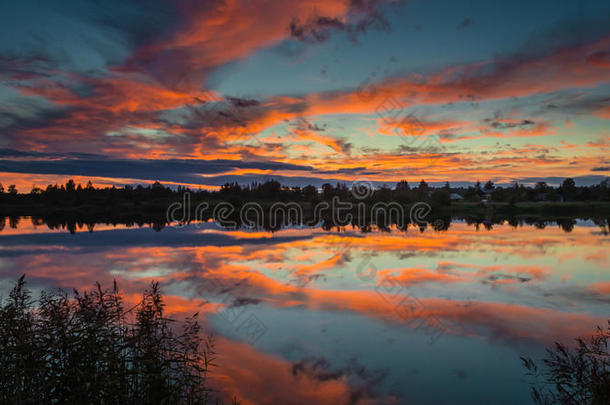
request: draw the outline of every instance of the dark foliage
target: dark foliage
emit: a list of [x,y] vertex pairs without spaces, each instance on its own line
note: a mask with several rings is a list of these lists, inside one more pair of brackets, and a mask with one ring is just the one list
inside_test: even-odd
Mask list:
[[[313,186],[297,187],[287,187],[274,180],[246,185],[235,183],[226,183],[218,191],[194,190],[181,186],[176,189],[172,189],[157,182],[147,187],[141,185],[135,186],[94,188],[90,181],[85,187],[70,180],[64,185],[49,185],[44,189],[34,188],[28,193],[19,194],[14,185],[10,185],[6,191],[0,186],[0,204],[9,205],[13,203],[26,204],[42,204],[47,207],[104,206],[105,204],[130,206],[134,205],[144,210],[155,207],[157,201],[161,207],[169,199],[173,200],[186,192],[207,200],[239,201],[290,201],[314,203],[338,197],[342,200],[353,199],[352,191],[346,183],[339,183],[335,185],[327,183],[322,186],[320,191]],[[450,205],[450,194],[462,196],[466,201],[475,202],[486,200],[500,202],[578,201],[610,201],[610,177],[597,185],[577,187],[573,179],[567,178],[557,187],[552,187],[541,181],[532,187],[516,183],[510,186],[499,187],[489,180],[483,187],[478,181],[475,186],[465,187],[450,187],[448,183],[441,187],[432,187],[422,179],[417,187],[410,187],[407,181],[403,180],[397,183],[393,189],[387,186],[377,187],[369,195],[369,201],[396,201],[408,203],[419,201],[437,202],[443,205]]]
[[22,276],[0,307],[0,404],[205,404],[210,402],[211,390],[206,387],[207,370],[214,364],[213,340],[203,336],[195,316],[188,318],[180,327],[164,316],[164,305],[159,286],[156,282],[144,293],[140,304],[126,311],[116,285],[110,290],[103,290],[99,284],[94,290],[72,294],[43,292],[37,301],[33,300]]
[[[355,184],[353,189],[345,183],[324,184],[319,191],[315,186],[287,187],[274,180],[246,185],[231,183],[225,184],[218,191],[195,190],[180,186],[172,189],[157,182],[149,186],[135,186],[96,188],[89,182],[85,187],[70,180],[64,185],[49,185],[45,189],[33,188],[29,194],[17,193],[13,186],[10,193],[0,191],[0,221],[8,218],[11,227],[22,217],[30,217],[34,224],[46,223],[50,228],[64,228],[72,232],[87,227],[91,232],[97,223],[112,224],[124,224],[129,227],[148,225],[159,231],[172,221],[183,222],[214,220],[222,226],[238,228],[243,221],[239,211],[243,205],[254,201],[268,214],[275,203],[298,204],[303,218],[272,218],[271,214],[264,216],[261,227],[268,230],[281,229],[282,224],[318,224],[321,220],[324,229],[351,225],[336,220],[333,211],[343,203],[351,203],[351,216],[355,219],[352,224],[364,230],[375,221],[373,208],[378,204],[398,204],[406,214],[415,203],[425,202],[432,208],[425,220],[437,230],[447,229],[453,217],[489,227],[494,224],[507,221],[512,225],[539,222],[542,228],[553,220],[569,233],[573,225],[571,218],[591,219],[606,224],[610,206],[610,180],[601,181],[600,185],[577,187],[572,179],[567,179],[558,188],[551,187],[541,182],[532,187],[517,184],[507,187],[499,187],[489,180],[484,186],[480,182],[470,187],[452,187],[447,183],[441,187],[433,187],[424,180],[412,186],[404,179],[392,188],[386,185],[367,190]],[[181,209],[169,220],[168,208],[180,203]],[[228,203],[231,208],[227,211],[219,210],[216,217],[215,209]],[[4,224],[0,222],[0,231]]]
[[554,349],[547,349],[547,356],[543,361],[542,370],[531,358],[522,358],[523,363],[530,377],[534,378],[532,385],[532,397],[537,405],[610,405],[610,354],[608,347],[610,336],[610,322],[607,330],[599,328],[593,336],[586,338],[578,338],[576,348],[570,348],[560,343],[556,343]]

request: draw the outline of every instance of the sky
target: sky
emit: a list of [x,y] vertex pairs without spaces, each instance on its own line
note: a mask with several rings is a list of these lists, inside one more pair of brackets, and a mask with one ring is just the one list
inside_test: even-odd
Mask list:
[[17,184],[21,191],[73,178],[83,183],[90,179],[97,185],[163,182],[213,189],[227,182],[249,183],[274,178],[287,185],[363,181],[392,184],[400,180],[461,184],[491,180],[497,183],[548,181],[551,185],[571,176],[581,184],[596,184],[610,174],[610,3],[599,1],[500,1],[262,0],[33,1],[2,1],[0,5],[0,183]]

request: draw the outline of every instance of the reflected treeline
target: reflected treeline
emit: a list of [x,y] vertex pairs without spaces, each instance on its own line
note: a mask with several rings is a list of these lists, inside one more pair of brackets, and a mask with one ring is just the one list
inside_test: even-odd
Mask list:
[[213,223],[220,228],[228,230],[260,230],[273,232],[292,227],[303,227],[318,228],[328,231],[358,230],[363,233],[374,232],[405,232],[415,230],[421,232],[432,231],[441,232],[449,230],[453,222],[463,222],[478,230],[491,230],[495,227],[508,225],[514,228],[532,226],[538,229],[544,229],[548,227],[558,227],[567,233],[571,232],[579,220],[589,220],[598,226],[603,235],[610,235],[610,218],[590,217],[541,217],[531,216],[508,217],[504,216],[482,217],[454,217],[432,213],[423,220],[406,219],[402,222],[398,222],[392,216],[381,221],[376,221],[369,217],[363,218],[353,217],[348,221],[339,222],[330,215],[319,218],[312,216],[306,216],[303,221],[283,220],[271,221],[267,219],[254,225],[250,222],[244,223],[243,218],[236,214],[215,220],[211,217],[205,217],[198,221],[190,221],[169,223],[164,216],[149,217],[141,216],[133,218],[124,217],[120,218],[98,216],[52,215],[26,217],[16,216],[0,216],[0,233],[7,228],[16,229],[27,226],[45,227],[51,230],[64,230],[71,233],[80,232],[91,232],[102,227],[150,228],[156,231],[161,231],[168,226],[200,226],[204,223]]
[[0,233],[6,228],[17,229],[29,222],[30,225],[37,227],[46,227],[50,230],[65,230],[71,233],[79,231],[84,231],[93,232],[97,227],[104,226],[113,226],[111,227],[123,226],[129,228],[149,227],[157,231],[164,229],[168,224],[164,217],[142,217],[130,218],[126,217],[120,218],[85,215],[84,216],[60,214],[61,215],[30,216],[8,216],[4,217],[0,216]]

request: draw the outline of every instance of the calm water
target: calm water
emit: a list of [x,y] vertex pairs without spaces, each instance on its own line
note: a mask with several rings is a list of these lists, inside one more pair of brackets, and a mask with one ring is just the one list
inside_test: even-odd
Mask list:
[[363,403],[440,404],[528,404],[530,390],[518,356],[538,356],[555,340],[567,341],[604,323],[610,315],[610,239],[608,229],[580,220],[569,234],[556,225],[547,227],[496,225],[488,229],[454,221],[448,231],[375,231],[365,234],[350,228],[339,231],[305,228],[274,232],[227,231],[209,223],[162,229],[96,226],[95,232],[52,230],[24,218],[0,231],[0,269],[3,297],[19,274],[26,273],[32,290],[47,288],[84,289],[99,281],[108,285],[116,278],[126,300],[134,302],[152,279],[161,281],[170,311],[178,317],[200,311],[208,328],[217,334],[218,365],[213,383],[223,391],[237,396],[246,404],[320,404]]

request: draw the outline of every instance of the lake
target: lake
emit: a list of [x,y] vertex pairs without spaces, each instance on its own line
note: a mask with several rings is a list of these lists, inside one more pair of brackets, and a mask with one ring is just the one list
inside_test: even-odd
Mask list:
[[529,383],[519,356],[540,357],[555,340],[568,342],[605,324],[610,314],[610,240],[608,225],[577,219],[569,228],[552,223],[519,224],[470,224],[455,219],[445,231],[409,226],[406,231],[394,228],[366,232],[350,227],[327,230],[317,227],[292,227],[273,232],[243,229],[228,230],[209,222],[155,229],[97,224],[91,233],[84,225],[72,233],[26,218],[0,221],[0,267],[3,298],[20,275],[26,273],[29,287],[36,293],[43,289],[89,289],[98,281],[109,288],[116,279],[126,301],[135,302],[153,279],[161,282],[169,311],[177,318],[199,312],[207,330],[215,334],[218,367],[212,371],[213,385],[229,396],[236,395],[245,404],[349,404],[531,404]]

